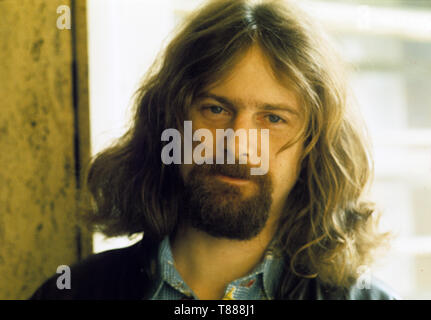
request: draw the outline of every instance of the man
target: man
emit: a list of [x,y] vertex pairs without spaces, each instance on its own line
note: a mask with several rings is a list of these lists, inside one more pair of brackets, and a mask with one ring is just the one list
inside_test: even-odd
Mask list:
[[[210,2],[194,14],[167,48],[159,67],[150,74],[138,93],[134,125],[118,144],[100,154],[93,162],[88,175],[88,186],[94,200],[94,209],[88,217],[108,235],[144,233],[143,239],[133,246],[93,255],[72,268],[71,290],[57,290],[55,275],[38,289],[32,298],[61,299],[391,299],[396,297],[375,278],[361,279],[358,271],[371,262],[371,254],[386,237],[373,230],[375,219],[372,207],[361,198],[371,173],[369,153],[350,102],[339,61],[315,26],[289,2],[222,0]],[[219,129],[256,130],[263,138],[252,147],[241,149],[242,139],[204,139],[205,163],[186,162],[187,153],[181,154],[181,164],[167,163],[163,149],[170,143],[161,138],[165,129],[174,128],[182,133],[182,144],[187,145],[185,121],[191,121],[193,130],[205,129],[215,138]],[[269,160],[266,174],[250,174],[257,165],[249,160],[258,153]],[[214,161],[220,141],[223,145],[222,158],[233,155],[236,163]],[[197,149],[199,142],[193,139],[193,150]],[[252,139],[250,134],[246,140],[250,147]]]

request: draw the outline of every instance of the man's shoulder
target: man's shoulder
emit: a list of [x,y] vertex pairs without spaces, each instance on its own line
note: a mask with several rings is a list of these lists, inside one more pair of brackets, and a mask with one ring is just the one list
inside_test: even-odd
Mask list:
[[369,282],[364,282],[362,281],[355,284],[348,290],[346,299],[351,300],[398,300],[402,299],[400,295],[392,288],[384,282],[376,277],[372,277]]
[[365,282],[362,278],[348,288],[330,288],[317,282],[316,299],[333,300],[398,300],[402,298],[397,294],[395,290],[379,279],[374,277],[372,277]]
[[71,269],[74,273],[75,277],[90,277],[94,279],[103,278],[112,275],[121,273],[121,270],[125,269],[130,270],[130,267],[138,267],[140,262],[139,258],[142,244],[142,240],[134,244],[126,247],[108,250],[94,254],[92,254],[81,261],[71,266]]
[[[59,289],[57,284],[60,274],[55,274],[42,284],[30,299],[81,299],[85,300],[90,299],[139,299],[145,286],[146,279],[144,269],[145,262],[151,258],[148,251],[144,250],[144,245],[142,240],[128,247],[110,250],[91,255],[83,260],[75,264],[70,267],[70,288]],[[140,282],[140,286],[136,285]]]

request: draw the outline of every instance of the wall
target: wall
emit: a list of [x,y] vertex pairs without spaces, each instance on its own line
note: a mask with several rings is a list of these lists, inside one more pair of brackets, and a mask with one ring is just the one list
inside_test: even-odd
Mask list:
[[[0,192],[0,299],[26,299],[48,277],[55,274],[58,265],[70,265],[90,253],[91,243],[88,232],[79,225],[76,218],[83,175],[83,168],[88,161],[89,151],[86,37],[85,0],[1,0],[0,6]],[[61,5],[68,5],[72,10],[72,28],[63,30],[57,29],[57,8]]]

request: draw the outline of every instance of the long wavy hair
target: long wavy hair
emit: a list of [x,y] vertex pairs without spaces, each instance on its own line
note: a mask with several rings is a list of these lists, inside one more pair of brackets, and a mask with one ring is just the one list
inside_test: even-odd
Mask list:
[[[371,263],[372,253],[388,235],[377,232],[377,219],[373,204],[363,200],[373,172],[372,161],[364,127],[356,113],[350,91],[346,84],[346,67],[328,44],[328,40],[303,12],[289,2],[271,1],[222,0],[209,2],[191,14],[151,68],[136,95],[133,124],[124,136],[113,145],[96,156],[89,167],[87,183],[93,202],[88,219],[108,236],[144,234],[143,241],[158,241],[173,232],[178,222],[181,182],[178,165],[164,165],[161,160],[161,134],[165,128],[176,128],[181,131],[187,110],[201,91],[222,78],[252,45],[258,45],[266,56],[278,78],[300,95],[305,122],[300,134],[305,144],[299,177],[289,195],[279,224],[278,241],[281,253],[285,258],[290,271],[300,277],[309,278],[317,277],[324,283],[335,286],[348,287],[356,280],[358,267]],[[280,283],[280,297],[287,289],[288,273]]]

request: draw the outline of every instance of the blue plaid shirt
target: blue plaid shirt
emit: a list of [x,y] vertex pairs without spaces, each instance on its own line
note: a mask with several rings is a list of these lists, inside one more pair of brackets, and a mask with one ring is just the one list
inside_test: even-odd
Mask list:
[[[275,256],[273,248],[269,246],[264,255],[263,261],[258,265],[254,269],[251,273],[228,284],[225,290],[223,300],[263,300],[274,299],[274,296],[278,281],[281,275],[283,267],[282,259]],[[184,281],[175,267],[168,235],[161,243],[158,252],[158,277],[154,287],[153,294],[150,299],[155,300],[170,300],[193,299],[199,299]]]

